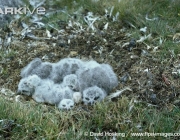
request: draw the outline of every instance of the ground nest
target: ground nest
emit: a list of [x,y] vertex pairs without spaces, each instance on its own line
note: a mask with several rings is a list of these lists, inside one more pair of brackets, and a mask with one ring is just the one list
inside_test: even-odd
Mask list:
[[170,57],[170,58],[161,60],[158,55],[158,52],[162,49],[163,45],[156,51],[152,49],[148,49],[146,45],[142,42],[135,42],[134,46],[130,49],[130,40],[133,38],[127,36],[122,22],[114,22],[105,30],[98,27],[96,31],[88,30],[84,30],[79,32],[75,32],[75,28],[66,28],[69,26],[65,24],[63,34],[58,32],[54,29],[51,30],[51,37],[47,39],[45,29],[38,29],[32,30],[32,34],[38,38],[34,38],[26,33],[23,38],[19,33],[23,28],[17,25],[19,23],[13,22],[13,29],[17,32],[12,38],[11,44],[7,47],[3,49],[5,56],[1,56],[0,60],[1,68],[0,83],[2,87],[7,88],[16,93],[18,83],[21,79],[20,74],[21,69],[27,65],[32,60],[37,57],[49,62],[56,62],[63,58],[74,57],[84,60],[91,60],[93,59],[100,63],[107,63],[112,66],[119,79],[119,86],[114,90],[119,90],[127,86],[131,88],[133,92],[127,92],[126,96],[135,97],[141,100],[161,107],[169,103],[180,105],[178,97],[180,93],[180,88],[179,75],[177,71],[180,67],[180,63],[179,58]]

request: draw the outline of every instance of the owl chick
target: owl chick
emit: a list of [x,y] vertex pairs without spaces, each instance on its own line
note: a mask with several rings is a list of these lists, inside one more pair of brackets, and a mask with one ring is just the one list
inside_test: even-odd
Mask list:
[[18,85],[18,89],[17,93],[23,94],[29,96],[33,94],[34,94],[35,90],[36,87],[41,83],[41,79],[36,75],[31,75],[29,76],[24,78],[20,80],[19,84]]
[[63,99],[63,101],[62,99],[58,105],[58,108],[61,110],[69,110],[73,108],[74,106],[74,101],[70,99]]
[[40,84],[42,80],[39,76],[35,75],[31,75],[27,77],[27,82],[28,86],[35,89],[39,84],[40,86]]
[[31,75],[36,74],[37,75],[42,79],[44,79],[49,78],[52,71],[52,64],[48,62],[42,62],[44,63],[40,63],[42,64],[40,65],[34,69],[31,73]]
[[75,74],[77,70],[81,68],[83,64],[83,63],[80,59],[72,58],[65,58],[63,59],[58,62],[53,64],[53,67],[52,72],[50,76],[50,80],[51,79],[56,83],[60,83],[62,82],[64,77],[67,75],[71,74]]
[[109,94],[112,89],[118,85],[118,80],[116,75],[110,65],[106,64],[97,64],[93,62],[95,64],[94,67],[92,66],[81,69],[78,70],[76,74],[77,74],[79,82],[79,87],[81,92],[82,92],[87,88],[93,86],[97,86],[103,89],[104,90]]
[[79,91],[79,84],[78,80],[77,75],[73,74],[68,74],[70,75],[66,75],[63,80],[63,83],[61,83],[65,86],[67,86],[74,91]]
[[31,61],[28,65],[21,70],[21,76],[22,78],[27,77],[31,75],[35,75],[34,74],[39,76],[40,78],[45,79],[49,77],[52,71],[52,64],[48,62],[42,62],[40,58],[35,58],[35,59]]
[[59,103],[59,98],[58,94],[54,93],[53,90],[54,82],[51,80],[46,80],[42,79],[40,84],[35,87],[35,91],[33,95],[32,93],[32,97],[36,102],[41,103],[56,104],[58,101]]
[[32,97],[33,97],[33,99],[37,102],[42,102],[54,105],[57,105],[61,100],[66,99],[73,99],[73,92],[69,87],[65,86],[65,87],[61,85],[57,84],[53,84],[55,83],[51,80],[42,80],[42,81],[41,85],[40,85],[35,88],[35,92]]
[[104,91],[100,88],[96,86],[91,86],[93,87],[90,87],[84,90],[83,92],[83,96],[82,100],[85,105],[92,105],[97,102],[100,101],[102,101],[106,96],[106,92]]
[[78,78],[79,82],[79,86],[80,92],[83,92],[86,88],[94,86],[97,86],[103,89],[104,89],[108,94],[111,89],[110,84],[110,80],[107,74],[106,75],[106,71],[99,66],[98,67],[87,69],[80,69],[77,73]]
[[100,64],[93,60],[89,60],[91,61],[87,61],[83,62],[83,68],[86,69],[90,69],[100,66]]
[[34,92],[35,88],[34,90],[34,87],[29,86],[28,82],[27,81],[28,78],[26,77],[22,79],[21,79],[18,85],[18,89],[17,92],[19,94],[28,95],[26,96],[31,96]]
[[113,70],[113,68],[108,64],[101,64],[101,67],[105,70],[107,75],[108,75],[110,82],[110,86],[109,84],[110,89],[112,89],[118,86],[118,80],[117,76]]
[[22,78],[27,77],[32,74],[32,71],[37,68],[37,67],[41,65],[42,62],[40,58],[36,58],[33,60],[26,66],[21,70],[21,74],[20,74]]
[[65,99],[73,99],[73,92],[68,86],[64,86],[57,84],[55,84],[55,85],[52,90],[53,90],[53,93],[58,94],[60,100]]

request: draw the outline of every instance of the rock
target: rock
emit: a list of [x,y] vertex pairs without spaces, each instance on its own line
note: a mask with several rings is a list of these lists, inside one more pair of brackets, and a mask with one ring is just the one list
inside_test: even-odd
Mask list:
[[70,54],[71,57],[74,57],[78,55],[78,52],[76,51],[71,51]]
[[150,99],[152,103],[156,105],[160,102],[156,95],[156,94],[153,93],[150,95]]

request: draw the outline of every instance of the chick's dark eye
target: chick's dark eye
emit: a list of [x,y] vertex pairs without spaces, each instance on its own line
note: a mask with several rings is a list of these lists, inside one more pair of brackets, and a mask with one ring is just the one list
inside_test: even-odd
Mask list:
[[69,85],[69,86],[72,90],[73,86],[73,85]]
[[21,91],[24,93],[29,91],[23,90]]
[[62,105],[64,107],[67,105]]
[[99,99],[99,95],[98,97],[95,97],[94,100],[98,100]]
[[88,101],[89,101],[89,98],[84,98]]

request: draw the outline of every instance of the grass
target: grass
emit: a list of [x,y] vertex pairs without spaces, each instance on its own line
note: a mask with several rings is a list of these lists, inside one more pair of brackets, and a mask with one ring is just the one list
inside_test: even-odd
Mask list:
[[[128,111],[129,105],[129,101],[127,97],[123,97],[116,102],[104,102],[96,104],[92,109],[88,111],[82,110],[81,112],[73,110],[68,112],[64,111],[60,111],[54,107],[46,107],[42,104],[35,104],[30,102],[24,103],[11,102],[3,99],[4,98],[0,97],[0,112],[1,110],[0,119],[13,120],[15,121],[13,125],[9,125],[10,132],[6,131],[9,129],[4,129],[4,125],[0,124],[0,136],[5,135],[13,139],[72,139],[76,140],[81,139],[94,139],[94,137],[89,134],[93,132],[96,133],[109,132],[124,133],[128,139],[138,139],[141,137],[130,137],[131,133],[141,132],[158,133],[173,133],[178,132],[180,127],[179,121],[180,109],[175,107],[172,110],[166,111],[165,110],[161,111],[152,107],[145,106],[140,103],[136,104],[131,112]],[[104,136],[98,138],[108,139],[111,137],[105,136]],[[118,137],[119,140],[123,137]],[[139,128],[136,126],[140,125]]]
[[[96,139],[92,136],[90,136],[90,132],[98,133],[99,132],[110,132],[125,133],[128,139],[151,139],[148,137],[131,137],[131,133],[139,132],[160,133],[172,133],[179,132],[180,126],[180,109],[177,107],[169,104],[170,108],[165,107],[160,110],[155,107],[149,107],[143,103],[134,104],[133,110],[129,112],[129,105],[130,99],[127,97],[123,97],[114,102],[104,102],[94,105],[93,107],[81,108],[81,111],[76,111],[79,106],[73,110],[67,112],[65,111],[59,111],[57,108],[29,102],[21,103],[11,102],[6,100],[2,97],[0,97],[0,119],[15,120],[14,124],[9,126],[9,130],[4,128],[1,122],[0,131],[0,136],[5,135],[7,139],[9,138],[13,140],[18,139],[46,139],[44,140],[54,139],[76,140],[82,139],[86,140]],[[176,55],[180,53],[180,49],[179,44],[175,44],[172,39],[173,35],[180,31],[180,27],[179,23],[180,17],[180,7],[179,9],[180,1],[176,0],[121,0],[119,3],[118,0],[110,0],[112,1],[105,0],[97,2],[93,2],[89,0],[77,0],[75,4],[73,0],[65,1],[67,0],[56,0],[52,6],[54,8],[65,10],[69,14],[61,12],[54,14],[47,18],[44,18],[43,21],[52,25],[58,29],[62,29],[58,24],[59,21],[67,22],[70,18],[69,15],[73,15],[76,11],[91,11],[95,14],[100,15],[104,15],[104,8],[109,9],[114,6],[113,16],[118,12],[120,13],[119,19],[131,34],[131,38],[139,39],[141,35],[139,29],[147,26],[147,34],[152,34],[154,40],[146,40],[145,43],[149,45],[160,46],[160,50],[157,54],[162,59],[170,57],[169,50],[174,50],[175,54]],[[155,21],[149,21],[145,20],[146,13],[150,19],[158,16],[159,20]],[[79,22],[83,23],[82,14],[77,14]],[[107,136],[103,136],[98,138],[107,140],[111,138]],[[16,53],[10,53],[7,57],[14,57]],[[159,40],[161,37],[163,41],[163,45],[159,45]],[[1,59],[6,56],[2,53],[0,56]],[[157,137],[157,139],[163,139],[163,137]],[[3,71],[6,76],[7,70]],[[118,139],[123,139],[123,137],[118,137]],[[150,138],[154,139],[154,136]]]
[[[120,2],[117,0],[107,1],[108,0],[99,1],[77,0],[75,1],[71,0],[67,2],[66,0],[59,1],[55,1],[54,4],[55,7],[58,7],[58,9],[64,10],[67,12],[61,12],[54,14],[49,17],[44,19],[47,22],[55,27],[61,29],[58,26],[57,21],[63,21],[67,22],[71,18],[73,18],[68,15],[76,15],[79,22],[84,23],[82,15],[88,11],[92,12],[96,15],[104,15],[106,8],[109,12],[113,6],[114,8],[112,14],[115,15],[119,11],[119,18],[125,25],[127,27],[129,26],[128,32],[131,33],[131,37],[136,39],[140,39],[141,34],[139,30],[140,28],[147,27],[147,34],[152,34],[153,38],[162,38],[163,42],[162,50],[159,55],[162,57],[166,57],[169,52],[169,49],[174,49],[176,54],[180,53],[179,45],[174,43],[173,42],[172,38],[174,34],[180,31],[180,27],[179,23],[180,17],[180,1],[176,0],[161,0],[157,1],[153,0],[120,0]],[[158,18],[158,20],[154,21],[149,21],[145,19],[147,14],[149,19]],[[146,43],[150,44],[149,42],[145,41]],[[155,46],[160,45],[156,43]]]

